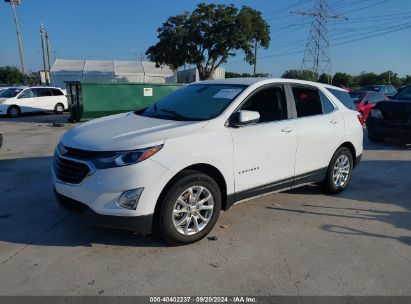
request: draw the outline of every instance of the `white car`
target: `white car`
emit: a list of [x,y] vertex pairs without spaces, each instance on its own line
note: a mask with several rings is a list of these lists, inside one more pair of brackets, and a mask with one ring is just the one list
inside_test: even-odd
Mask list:
[[26,113],[48,111],[53,111],[57,114],[62,114],[68,107],[67,98],[62,90],[56,87],[42,87],[10,87],[0,92],[0,115],[4,115],[6,114],[12,117],[17,117],[21,114]]
[[353,168],[359,163],[363,149],[363,132],[353,103],[347,92],[339,88],[322,84],[297,80],[245,78],[205,81],[192,84],[178,90],[144,110],[100,118],[80,125],[64,134],[56,148],[52,173],[56,196],[60,205],[78,213],[98,225],[131,230],[145,234],[156,232],[169,244],[184,244],[196,241],[208,234],[217,221],[220,211],[229,209],[233,204],[256,196],[293,188],[309,183],[321,182],[326,191],[334,193],[344,190],[349,185]]

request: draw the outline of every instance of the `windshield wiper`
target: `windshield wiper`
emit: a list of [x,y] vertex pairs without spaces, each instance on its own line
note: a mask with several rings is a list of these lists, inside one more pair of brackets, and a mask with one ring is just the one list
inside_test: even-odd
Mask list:
[[173,110],[164,109],[160,109],[160,111],[171,114],[178,118],[186,120],[189,120],[189,118]]

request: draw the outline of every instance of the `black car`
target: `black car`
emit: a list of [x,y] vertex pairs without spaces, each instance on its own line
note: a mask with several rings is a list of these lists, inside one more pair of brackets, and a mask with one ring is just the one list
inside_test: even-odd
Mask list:
[[363,91],[372,91],[385,94],[387,97],[391,98],[393,97],[398,93],[396,89],[393,85],[368,85],[370,86],[365,86],[360,89]]
[[368,131],[368,137],[373,142],[381,142],[388,138],[397,138],[411,141],[411,84],[400,91],[395,97],[395,100],[382,101],[376,104],[369,114],[366,124]]

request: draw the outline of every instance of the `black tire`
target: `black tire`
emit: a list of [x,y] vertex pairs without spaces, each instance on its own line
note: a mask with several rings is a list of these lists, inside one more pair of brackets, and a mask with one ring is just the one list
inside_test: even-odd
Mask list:
[[[180,245],[189,244],[198,241],[207,235],[215,225],[218,219],[221,208],[221,193],[218,184],[209,176],[198,171],[186,170],[177,176],[176,180],[166,191],[160,200],[155,216],[155,225],[158,225],[153,230],[167,243],[171,245]],[[214,205],[211,217],[202,230],[192,235],[185,235],[178,231],[173,222],[175,220],[173,211],[178,198],[188,189],[194,186],[201,186],[207,189],[212,196]],[[194,222],[190,222],[189,227],[192,225],[194,230]]]
[[[353,160],[353,156],[348,148],[344,147],[340,147],[333,156],[327,169],[326,175],[324,180],[322,184],[322,188],[328,193],[338,193],[346,189],[350,181],[352,176],[353,164],[354,164]],[[349,170],[347,178],[343,184],[339,186],[339,183],[334,180],[335,167],[337,162],[343,154],[347,157],[349,162],[348,165]]]
[[56,105],[54,109],[55,114],[63,114],[64,110],[64,105],[60,103],[56,104]]
[[380,143],[384,141],[385,139],[384,137],[380,137],[372,135],[371,136],[368,132],[368,137],[371,142],[376,143]]
[[20,116],[21,114],[21,112],[20,107],[16,106],[17,105],[13,105],[9,107],[8,106],[7,112],[8,116],[13,117],[11,118],[16,118]]

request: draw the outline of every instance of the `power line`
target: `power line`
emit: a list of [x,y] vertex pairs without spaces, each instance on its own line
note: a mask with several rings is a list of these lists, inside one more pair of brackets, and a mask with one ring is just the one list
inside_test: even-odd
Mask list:
[[313,74],[313,76],[322,73],[330,74],[331,66],[331,61],[329,53],[329,44],[328,33],[327,20],[332,19],[347,19],[346,17],[338,15],[332,15],[327,5],[326,0],[316,0],[315,8],[311,11],[306,11],[298,10],[293,13],[305,16],[312,16],[313,19],[301,67],[301,70],[310,70]]

